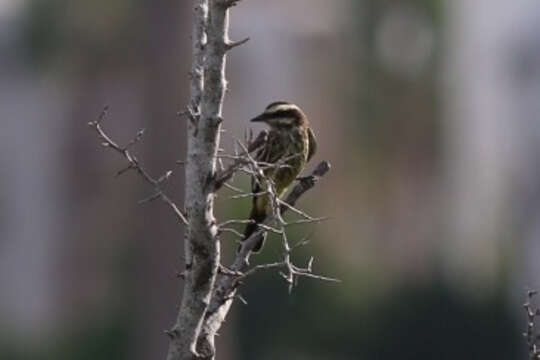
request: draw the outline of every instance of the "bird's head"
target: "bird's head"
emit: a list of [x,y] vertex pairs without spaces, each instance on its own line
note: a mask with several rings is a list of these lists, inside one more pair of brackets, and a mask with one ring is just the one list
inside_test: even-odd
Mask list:
[[304,127],[308,125],[308,121],[306,116],[298,106],[292,103],[285,101],[276,101],[267,106],[263,113],[251,120],[253,122],[263,122],[267,124],[272,128],[285,131],[300,127]]

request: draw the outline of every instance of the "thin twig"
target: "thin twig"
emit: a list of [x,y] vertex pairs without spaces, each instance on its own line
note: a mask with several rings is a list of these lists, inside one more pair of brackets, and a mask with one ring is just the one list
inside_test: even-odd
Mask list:
[[241,224],[245,225],[254,223],[254,220],[253,220],[233,219],[232,220],[228,220],[219,224],[218,225],[219,228],[233,224]]
[[232,228],[219,227],[218,233],[221,233],[226,232],[231,233],[235,235],[241,239],[245,238],[244,237],[244,235],[236,230]]
[[126,146],[122,147],[117,144],[105,131],[102,126],[108,110],[106,105],[97,119],[97,120],[89,122],[88,125],[95,130],[98,136],[102,141],[102,145],[111,149],[120,154],[127,162],[127,166],[116,173],[116,176],[119,176],[130,170],[134,170],[148,183],[153,187],[154,194],[148,198],[142,200],[138,203],[145,203],[159,198],[167,204],[173,211],[177,217],[184,225],[188,226],[188,221],[185,215],[178,207],[164,192],[160,186],[161,183],[169,179],[173,171],[168,171],[158,179],[154,179],[142,166],[136,157],[130,153],[129,148],[141,140],[145,130],[139,130],[134,139],[128,142]]
[[263,192],[259,192],[253,193],[255,192],[248,193],[244,193],[230,196],[226,199],[233,200],[238,199],[242,199],[247,197],[251,197],[262,196],[268,194],[268,191],[261,191]]
[[319,218],[301,219],[284,223],[284,226],[296,225],[303,224],[320,223],[324,221],[326,221],[330,219],[330,217],[317,217]]

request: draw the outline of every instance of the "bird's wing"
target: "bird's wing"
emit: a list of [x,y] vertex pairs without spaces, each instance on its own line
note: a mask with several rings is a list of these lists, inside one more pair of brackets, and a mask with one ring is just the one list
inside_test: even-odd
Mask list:
[[[255,153],[254,157],[256,161],[265,163],[269,164],[273,164],[280,160],[283,155],[283,146],[282,142],[278,133],[270,131],[266,134],[264,142],[260,145],[258,150]],[[252,179],[252,188],[253,192],[261,192],[260,182],[254,176]],[[267,168],[263,171],[267,176],[275,170],[271,168]]]
[[264,144],[256,154],[256,160],[262,162],[270,163],[271,164],[276,163],[283,155],[283,147],[282,140],[277,132],[270,131],[267,135],[266,140]]
[[[262,162],[267,162],[271,152],[270,150],[271,146],[269,145],[272,141],[273,137],[271,135],[267,130],[262,130],[259,134],[255,140],[251,143],[248,149],[251,152],[255,151],[254,160]],[[257,193],[261,191],[260,181],[253,175],[251,183],[252,192]],[[256,197],[254,197],[253,201],[256,201]]]
[[267,141],[268,137],[268,130],[262,130],[255,139],[248,144],[248,150],[250,153],[256,151],[260,150],[264,146]]
[[311,161],[310,160],[316,152],[317,148],[317,145],[316,138],[311,128],[308,128],[308,153],[307,162]]

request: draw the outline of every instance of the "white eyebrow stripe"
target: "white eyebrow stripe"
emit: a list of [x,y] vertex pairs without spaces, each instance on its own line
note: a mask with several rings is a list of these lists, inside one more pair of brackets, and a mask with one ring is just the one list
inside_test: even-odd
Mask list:
[[278,118],[278,123],[286,125],[293,123],[296,119],[291,117],[286,117],[288,118]]
[[277,105],[271,108],[266,110],[265,113],[275,113],[279,111],[298,110],[299,110],[298,106],[297,106],[293,104],[279,104],[281,105]]

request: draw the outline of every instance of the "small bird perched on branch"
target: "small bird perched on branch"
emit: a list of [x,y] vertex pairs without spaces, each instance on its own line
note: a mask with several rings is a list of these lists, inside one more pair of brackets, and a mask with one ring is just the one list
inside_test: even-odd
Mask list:
[[[289,186],[303,170],[307,162],[313,157],[317,147],[315,135],[309,126],[308,118],[297,105],[284,101],[277,101],[268,105],[262,114],[251,120],[253,122],[264,122],[271,128],[263,136],[259,136],[249,148],[255,151],[255,160],[261,164],[265,178],[273,182],[276,195],[281,198]],[[270,211],[271,201],[269,194],[261,194],[269,189],[264,179],[259,179],[254,176],[252,180],[253,203],[249,219],[253,221],[246,226],[243,240],[248,239],[258,228],[258,224],[264,221]],[[263,233],[253,248],[252,252],[260,252],[267,234]]]

